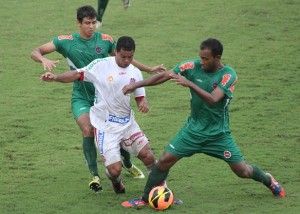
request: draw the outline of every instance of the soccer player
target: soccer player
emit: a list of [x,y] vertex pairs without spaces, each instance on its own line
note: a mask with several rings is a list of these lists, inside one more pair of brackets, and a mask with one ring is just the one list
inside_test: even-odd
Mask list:
[[[98,12],[97,19],[97,26],[96,26],[97,28],[102,26],[102,19],[104,14],[109,1],[110,0],[98,0],[98,4],[97,11]],[[123,5],[124,9],[127,9],[130,5],[130,0],[123,0]]]
[[144,189],[142,197],[123,202],[123,207],[131,207],[142,206],[148,203],[148,196],[151,189],[167,178],[170,168],[183,157],[189,157],[197,153],[201,153],[224,160],[235,174],[242,178],[249,178],[262,183],[271,190],[274,196],[281,197],[285,197],[285,191],[281,185],[274,179],[272,175],[263,171],[256,166],[246,163],[239,148],[232,137],[229,126],[229,120],[228,107],[233,94],[237,78],[236,72],[230,66],[222,64],[221,59],[223,51],[223,45],[216,39],[209,38],[201,43],[199,54],[200,59],[189,60],[178,64],[173,70],[153,76],[148,79],[139,82],[131,83],[122,90],[126,94],[139,87],[155,85],[162,83],[170,79],[179,85],[189,88],[191,96],[191,113],[182,129],[178,132],[170,143],[166,146],[165,151],[151,171]]
[[[106,173],[112,183],[114,190],[117,194],[121,193],[125,193],[125,188],[120,176],[122,168],[120,149],[122,147],[139,158],[149,170],[153,167],[155,160],[154,156],[149,146],[148,140],[134,119],[134,114],[130,106],[130,96],[122,94],[122,88],[131,82],[142,80],[142,75],[139,69],[131,64],[135,50],[135,42],[131,37],[123,36],[118,39],[116,47],[116,56],[93,60],[90,64],[83,68],[77,69],[77,72],[71,71],[56,75],[48,71],[40,77],[43,81],[53,81],[66,83],[76,81],[87,81],[93,84],[95,88],[95,104],[91,107],[90,114],[91,123],[95,128],[95,132],[97,147],[106,167]],[[139,88],[134,91],[136,101],[139,111],[144,113],[148,112],[148,105],[145,96],[145,92],[144,88]]]
[[[56,51],[61,54],[66,58],[71,70],[76,70],[77,68],[81,68],[87,65],[95,59],[106,57],[110,55],[114,55],[115,43],[112,37],[104,33],[96,32],[96,18],[97,14],[94,8],[90,6],[83,6],[77,9],[77,21],[79,29],[79,33],[74,33],[70,35],[63,35],[56,37],[51,41],[33,50],[31,58],[36,61],[42,63],[44,70],[52,71],[58,62],[47,58],[44,55],[51,53]],[[73,85],[73,90],[71,102],[73,116],[81,130],[83,138],[83,152],[90,172],[93,177],[92,181],[89,183],[89,187],[96,192],[102,189],[102,188],[97,167],[97,154],[94,142],[94,136],[93,129],[90,123],[89,113],[90,109],[94,102],[95,90],[93,84],[83,81],[75,81]],[[129,153],[123,150],[122,151],[124,167],[131,173],[134,178],[144,178],[143,172],[131,163]],[[163,65],[151,67],[146,66],[134,60],[133,59],[133,64],[141,70],[149,72],[156,72],[163,71],[164,69]]]

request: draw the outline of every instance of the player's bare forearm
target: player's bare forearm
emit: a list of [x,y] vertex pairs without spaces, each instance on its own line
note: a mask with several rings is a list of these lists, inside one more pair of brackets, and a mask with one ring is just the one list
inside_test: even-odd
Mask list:
[[143,64],[134,59],[133,59],[131,63],[140,70],[143,71],[147,72],[148,73],[158,73],[166,71],[166,69],[162,64],[160,65],[155,66],[151,67]]
[[142,81],[137,82],[135,83],[137,87],[136,88],[142,87],[145,86],[152,86],[164,83],[165,82],[171,78],[169,75],[171,72],[169,71],[167,72],[165,72],[154,75]]
[[224,97],[224,93],[221,89],[217,87],[210,93],[202,89],[192,82],[190,82],[189,87],[194,90],[197,94],[199,96],[205,100],[208,104],[212,105],[218,102]]
[[74,71],[70,71],[60,74],[54,74],[50,72],[48,72],[44,73],[41,77],[41,80],[49,82],[54,82],[52,81],[64,83],[69,83],[79,79],[81,76],[82,75],[78,72]]
[[138,110],[143,113],[147,113],[149,110],[148,102],[147,101],[146,97],[142,96],[144,97],[137,97],[135,98],[137,106],[138,106]]

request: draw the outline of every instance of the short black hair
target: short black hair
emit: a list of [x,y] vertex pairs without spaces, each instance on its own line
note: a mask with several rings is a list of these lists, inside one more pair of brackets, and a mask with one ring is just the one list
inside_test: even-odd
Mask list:
[[84,5],[86,6],[79,7],[77,10],[77,19],[81,24],[83,20],[83,19],[87,17],[88,18],[93,19],[97,17],[97,13],[95,9],[92,6],[88,5]]
[[135,51],[135,42],[132,37],[127,36],[123,36],[119,38],[116,45],[116,51],[118,51],[118,52],[122,49],[126,51]]
[[223,51],[223,47],[222,43],[218,40],[213,38],[209,38],[207,39],[201,43],[200,48],[200,50],[209,49],[211,50],[213,56],[215,57],[219,55],[220,56],[222,56]]

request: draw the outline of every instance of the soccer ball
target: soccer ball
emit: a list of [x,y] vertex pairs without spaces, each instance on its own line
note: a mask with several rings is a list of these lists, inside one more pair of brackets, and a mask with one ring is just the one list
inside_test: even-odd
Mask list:
[[150,191],[148,200],[149,202],[150,207],[151,207],[156,210],[164,210],[168,208],[172,205],[174,200],[174,196],[172,192],[168,187],[162,186],[159,186],[155,187]]

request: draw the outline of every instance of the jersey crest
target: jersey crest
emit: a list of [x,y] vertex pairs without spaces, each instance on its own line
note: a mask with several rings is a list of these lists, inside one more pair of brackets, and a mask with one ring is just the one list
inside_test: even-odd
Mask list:
[[185,71],[186,70],[193,69],[194,67],[194,62],[187,62],[181,65],[180,66],[179,68],[181,72]]
[[110,35],[106,34],[101,34],[101,36],[102,40],[106,41],[110,41],[112,43],[115,41],[113,39]]
[[71,35],[60,35],[59,37],[58,35],[58,40],[73,40],[73,36]]

